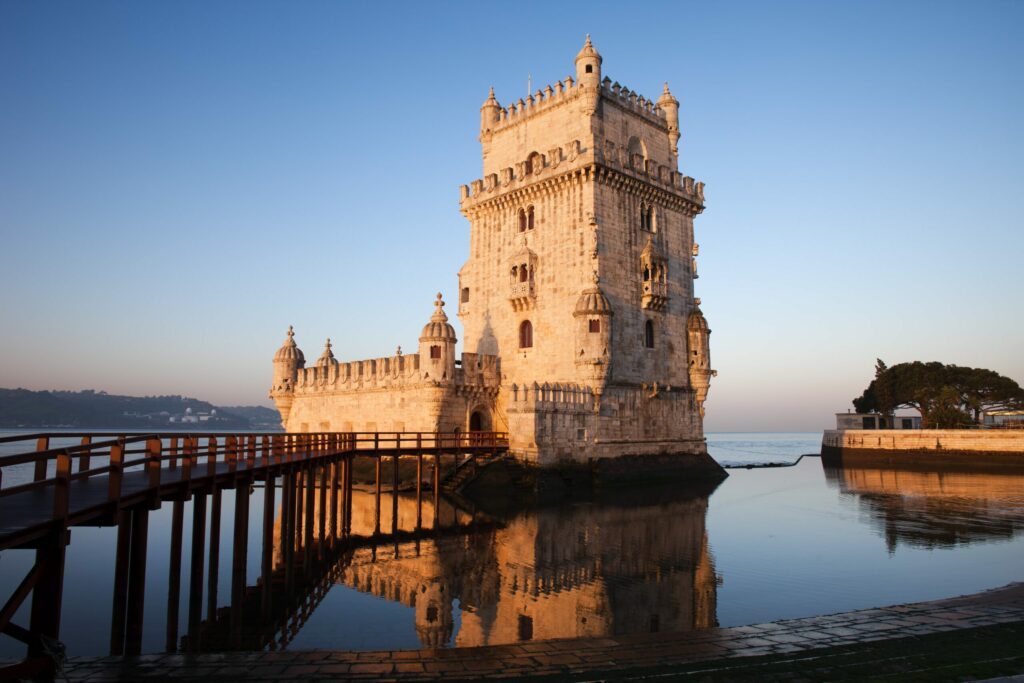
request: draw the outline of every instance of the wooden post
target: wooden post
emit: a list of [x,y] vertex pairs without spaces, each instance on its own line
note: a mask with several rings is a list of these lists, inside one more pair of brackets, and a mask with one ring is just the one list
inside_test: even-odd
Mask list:
[[303,550],[304,572],[308,575],[311,570],[311,555],[313,547],[315,516],[315,467],[309,466],[304,473],[306,487],[304,523],[303,530]]
[[159,495],[157,491],[160,485],[161,469],[162,441],[158,438],[147,439],[146,448],[147,455],[146,460],[146,469],[149,487],[153,490],[153,499],[154,509],[159,508]]
[[218,446],[218,442],[217,437],[212,436],[208,438],[207,455],[207,471],[208,475],[215,475],[217,466]]
[[131,517],[128,511],[120,509],[117,513],[117,538],[115,555],[110,648],[110,655],[117,656],[124,654],[125,625],[128,584],[129,557],[131,538]]
[[335,457],[332,463],[328,465],[331,491],[330,496],[330,518],[329,535],[331,546],[338,537],[338,510],[339,500],[338,495],[341,460]]
[[237,470],[238,450],[238,440],[236,436],[232,435],[228,435],[225,439],[225,459],[228,465],[229,471],[233,472]]
[[380,533],[381,489],[381,459],[378,453],[375,452],[375,503],[374,526],[374,533],[375,535]]
[[[178,626],[180,598],[181,559],[182,551],[184,501],[179,500],[173,501],[170,558],[168,577],[168,596],[166,614],[166,635],[165,650],[170,653],[177,652]],[[174,442],[178,441],[175,437]]]
[[[271,604],[273,567],[275,500],[275,475],[268,471],[264,484],[263,532],[261,573],[262,587],[262,611],[264,619],[268,618]],[[281,531],[285,530],[281,519]]]
[[348,535],[351,528],[350,520],[351,516],[352,498],[352,469],[354,456],[350,455],[343,458],[343,484],[342,523],[342,531],[343,535]]
[[146,558],[148,542],[148,521],[149,509],[143,505],[139,505],[132,509],[131,540],[128,593],[126,616],[125,654],[130,656],[141,654],[146,572]]
[[211,494],[209,556],[209,565],[207,579],[207,619],[211,622],[216,622],[218,595],[220,535],[221,529],[221,513],[222,491],[218,486],[214,485]]
[[[52,531],[39,541],[36,550],[36,562],[37,580],[32,592],[29,630],[33,634],[55,640],[59,639],[65,557],[67,541],[67,521],[71,458],[67,451],[63,451],[57,458],[56,479],[57,477],[53,511],[56,522]],[[40,640],[29,645],[29,657],[37,657],[45,654]]]
[[284,567],[286,585],[290,585],[292,574],[291,552],[293,544],[293,535],[294,479],[293,473],[286,471],[282,481],[282,508],[280,530],[280,537],[282,560]]
[[[79,458],[79,472],[85,471],[91,468],[91,447],[90,449],[81,450]],[[81,440],[81,445],[86,446],[91,446],[92,440],[92,436],[83,436]]]
[[235,504],[232,567],[231,598],[231,627],[233,634],[240,632],[243,603],[247,581],[248,524],[249,518],[249,496],[250,480],[247,478],[235,486]]
[[177,468],[179,454],[178,449],[179,441],[179,437],[174,436],[170,438],[169,449],[169,469],[173,469]]
[[319,552],[322,553],[322,546],[326,539],[327,517],[327,493],[330,486],[329,482],[330,476],[330,463],[325,463],[319,469],[320,477],[318,527],[318,540],[321,547]]
[[440,475],[441,465],[441,455],[439,451],[434,457],[433,470],[433,512],[434,516],[433,525],[434,529],[439,528],[440,522],[440,483],[441,479]]
[[206,498],[205,492],[197,492],[193,500],[193,509],[190,572],[188,633],[189,637],[189,648],[192,652],[198,649],[202,616],[203,581],[205,545]]
[[[34,481],[40,481],[46,478],[48,466],[48,460],[44,457],[35,460],[34,477]],[[48,436],[38,438],[37,442],[36,453],[49,450],[50,440]]]
[[399,477],[399,463],[400,457],[397,451],[393,460],[392,495],[392,533],[396,534],[398,529]]
[[[422,453],[417,452],[416,480],[416,529],[420,529],[422,525],[422,481],[423,459]],[[418,437],[417,449],[419,447],[419,435]]]

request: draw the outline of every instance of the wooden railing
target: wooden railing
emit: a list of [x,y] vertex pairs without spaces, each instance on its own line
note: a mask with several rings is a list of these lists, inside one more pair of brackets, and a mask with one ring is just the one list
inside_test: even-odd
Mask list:
[[[302,548],[307,568],[316,525],[318,542],[330,545],[350,530],[353,462],[357,458],[376,458],[374,536],[380,534],[382,460],[392,459],[393,524],[397,523],[399,459],[411,456],[416,460],[417,525],[419,529],[424,458],[432,460],[432,488],[435,510],[439,509],[441,457],[463,458],[499,454],[507,449],[507,435],[495,432],[443,433],[428,432],[220,433],[40,433],[0,438],[0,446],[25,445],[26,451],[0,457],[0,549],[35,548],[36,562],[0,610],[0,632],[28,644],[28,659],[12,667],[0,667],[0,680],[54,673],[51,654],[59,636],[65,555],[69,527],[82,524],[118,526],[111,654],[140,653],[145,584],[148,511],[173,500],[172,558],[171,591],[168,604],[169,641],[176,636],[184,500],[194,501],[189,624],[198,624],[202,593],[203,549],[207,496],[212,501],[211,518],[219,520],[220,489],[232,487],[246,495],[236,495],[231,592],[238,603],[245,589],[249,504],[253,482],[262,480],[264,501],[262,571],[265,595],[271,588],[275,493],[280,478],[282,548],[286,581],[290,586],[295,554]],[[31,594],[30,627],[14,625],[11,619]],[[210,526],[210,566],[215,568],[220,526],[218,521]],[[27,481],[10,484],[14,472]],[[79,442],[53,447],[57,439]]]

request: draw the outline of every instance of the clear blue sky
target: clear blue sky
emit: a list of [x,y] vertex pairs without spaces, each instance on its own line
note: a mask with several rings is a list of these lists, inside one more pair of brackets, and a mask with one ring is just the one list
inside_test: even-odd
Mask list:
[[707,211],[696,221],[701,253],[697,290],[712,328],[712,363],[720,372],[707,405],[708,430],[815,430],[826,426],[868,382],[876,356],[892,363],[916,359],[989,367],[1024,383],[1024,273],[1024,2],[675,2],[658,3],[24,2],[6,0],[0,14],[0,387],[96,389],[135,394],[184,393],[223,404],[266,402],[273,354],[291,323],[307,356],[315,359],[329,335],[341,360],[413,350],[437,289],[452,298],[468,246],[468,225],[458,212],[458,186],[480,176],[479,108],[491,84],[502,102],[525,95],[528,73],[537,87],[570,74],[585,33],[591,32],[609,77],[653,98],[667,79],[681,102],[681,170],[707,183]]

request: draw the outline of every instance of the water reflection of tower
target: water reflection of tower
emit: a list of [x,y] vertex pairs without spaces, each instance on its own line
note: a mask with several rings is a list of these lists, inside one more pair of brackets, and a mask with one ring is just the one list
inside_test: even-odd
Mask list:
[[[380,545],[374,553],[367,549],[357,551],[339,578],[343,584],[414,608],[415,628],[423,647],[474,646],[546,639],[692,630],[716,626],[717,578],[705,528],[707,494],[672,494],[660,499],[645,492],[643,500],[566,507],[528,512],[507,522],[503,527],[425,540],[414,544]],[[455,599],[458,603],[460,627],[454,634]]]

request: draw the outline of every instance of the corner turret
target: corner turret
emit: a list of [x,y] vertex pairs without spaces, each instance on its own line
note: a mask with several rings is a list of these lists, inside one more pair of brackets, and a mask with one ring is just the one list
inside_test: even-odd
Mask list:
[[671,93],[667,82],[666,81],[662,94],[657,102],[658,107],[664,111],[669,130],[669,136],[671,148],[675,160],[678,164],[678,142],[680,138],[679,119],[679,102]]
[[493,87],[491,87],[487,98],[481,107],[481,125],[480,134],[482,142],[489,138],[494,127],[500,120],[501,107],[495,96]]
[[294,387],[297,377],[298,370],[304,368],[305,364],[304,354],[294,341],[294,333],[293,326],[289,326],[285,341],[275,354],[273,362],[274,369],[272,385],[268,396],[273,399],[281,417],[282,424],[286,426],[294,396]]
[[583,89],[584,93],[583,101],[585,110],[588,115],[596,112],[599,96],[601,80],[601,71],[602,57],[593,46],[589,33],[587,35],[585,44],[574,60],[577,74],[577,87]]
[[710,368],[709,337],[711,331],[699,307],[700,299],[694,299],[695,305],[687,320],[688,345],[689,354],[688,369],[691,387],[695,393],[695,399],[702,418],[704,415],[704,404],[709,389],[711,377],[717,376],[717,372]]
[[441,293],[437,293],[435,304],[435,310],[428,324],[423,328],[419,341],[419,348],[420,368],[424,378],[433,380],[437,382],[453,381],[455,373],[455,350],[457,339],[453,326],[448,322],[448,318],[443,308],[445,304]]
[[609,376],[611,359],[610,348],[611,344],[613,311],[610,302],[600,288],[598,275],[595,271],[593,278],[593,286],[584,290],[577,301],[573,315],[576,319],[576,353],[575,364],[581,373],[581,377],[589,386],[599,401]]

